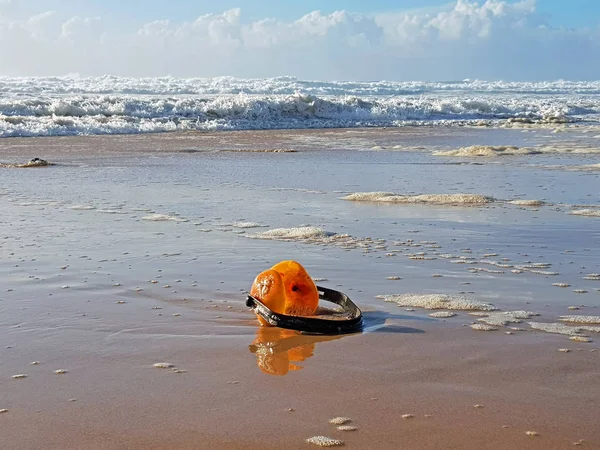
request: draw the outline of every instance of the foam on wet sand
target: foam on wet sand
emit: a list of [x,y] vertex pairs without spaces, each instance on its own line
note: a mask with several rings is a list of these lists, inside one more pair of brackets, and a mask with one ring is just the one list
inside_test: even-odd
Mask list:
[[468,310],[491,311],[496,309],[492,304],[475,300],[469,297],[460,295],[438,294],[428,294],[406,293],[404,294],[380,295],[376,297],[385,301],[395,303],[401,307],[417,307],[431,310],[436,309],[459,310]]
[[387,192],[357,192],[341,198],[344,200],[351,201],[402,204],[426,204],[456,206],[483,205],[493,202],[493,198],[482,195],[461,193],[449,194],[404,195]]

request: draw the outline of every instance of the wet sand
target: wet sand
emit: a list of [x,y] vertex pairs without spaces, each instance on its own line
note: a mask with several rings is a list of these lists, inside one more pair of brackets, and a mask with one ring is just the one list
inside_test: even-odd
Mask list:
[[[329,193],[263,190],[229,181],[218,184],[219,173],[236,162],[232,158],[182,172],[190,160],[167,174],[174,157],[191,158],[197,152],[221,150],[292,149],[299,153],[256,155],[250,158],[305,158],[304,154],[324,149],[361,151],[401,141],[408,146],[522,145],[515,130],[350,130],[222,133],[0,140],[1,161],[22,162],[37,156],[59,164],[55,167],[2,170],[0,237],[0,397],[2,449],[312,448],[305,439],[321,435],[343,440],[348,448],[491,449],[530,449],[596,448],[600,447],[600,338],[591,332],[592,343],[571,341],[565,336],[532,331],[526,324],[509,324],[527,330],[511,332],[507,326],[492,332],[475,331],[467,326],[479,319],[462,312],[450,319],[431,319],[427,310],[408,311],[374,297],[393,292],[467,292],[504,310],[532,309],[547,323],[567,314],[598,315],[599,281],[583,277],[598,271],[597,219],[571,216],[550,208],[532,213],[509,205],[449,212],[435,208],[436,222],[429,211],[411,206],[402,226],[384,227],[399,210],[342,201],[329,185],[305,185]],[[243,301],[254,275],[281,259],[298,258],[323,285],[344,291],[365,310],[366,332],[337,338],[308,336],[277,329],[260,329]],[[298,241],[280,242],[245,238],[234,231],[255,232],[269,228],[245,229],[230,226],[233,218],[279,227],[281,198],[295,201],[291,221],[337,223],[353,235],[388,239],[381,249],[342,248]],[[472,272],[439,256],[441,252],[461,253],[465,256],[501,253],[488,259],[548,261],[559,275]],[[277,201],[257,204],[258,214],[250,216],[243,203],[277,191]],[[429,241],[435,237],[441,248],[435,253],[434,245],[392,247],[391,239]],[[357,431],[339,431],[328,420],[341,416],[350,418]],[[203,167],[216,185],[186,186],[199,177]],[[288,168],[306,171],[315,161],[309,157]],[[166,214],[181,221],[143,219],[152,214]],[[369,186],[344,186],[340,180],[340,191],[367,191]],[[318,214],[326,208],[340,220],[327,222]],[[141,173],[155,166],[156,179],[144,180]],[[414,259],[424,250],[436,260]],[[571,286],[565,290],[551,284],[564,280]],[[385,257],[395,247],[407,253]],[[496,222],[493,229],[484,227],[483,220]],[[364,224],[353,225],[352,214]],[[479,227],[493,235],[487,240]]]

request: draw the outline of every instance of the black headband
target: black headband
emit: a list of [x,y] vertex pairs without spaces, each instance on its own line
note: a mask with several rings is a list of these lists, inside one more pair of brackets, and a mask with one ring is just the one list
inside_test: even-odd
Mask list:
[[245,305],[251,308],[270,325],[309,333],[326,334],[343,334],[356,332],[361,330],[363,323],[361,310],[351,301],[349,297],[341,292],[330,289],[317,286],[319,293],[319,298],[340,305],[343,309],[343,318],[327,319],[312,317],[293,316],[276,313],[271,310],[258,299],[249,294]]

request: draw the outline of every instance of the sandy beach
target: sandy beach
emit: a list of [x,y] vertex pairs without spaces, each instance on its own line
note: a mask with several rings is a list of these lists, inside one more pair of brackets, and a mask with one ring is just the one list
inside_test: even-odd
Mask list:
[[[600,448],[600,213],[599,131],[596,127],[516,126],[509,128],[478,127],[243,131],[0,139],[0,173],[0,429],[3,449],[245,449],[316,448],[305,440],[317,435],[344,441],[346,448],[485,449],[529,449]],[[261,329],[244,301],[255,275],[284,258],[299,260],[320,285],[346,292],[364,311],[365,332],[347,336],[309,336],[278,329]],[[443,308],[456,316],[436,319],[426,307],[427,294],[473,304],[475,309]],[[56,165],[31,168],[8,167],[39,157]],[[347,416],[356,431],[341,431],[328,421]],[[490,316],[483,303],[500,312],[522,313]],[[490,326],[493,331],[471,329],[473,324]]]

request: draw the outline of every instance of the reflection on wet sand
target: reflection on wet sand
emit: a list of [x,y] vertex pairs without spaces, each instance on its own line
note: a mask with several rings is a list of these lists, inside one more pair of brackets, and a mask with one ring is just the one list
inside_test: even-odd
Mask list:
[[300,370],[304,367],[298,364],[310,358],[314,353],[316,343],[340,339],[344,335],[305,335],[296,331],[273,327],[260,327],[256,333],[256,337],[253,342],[249,347],[250,352],[255,354],[257,358],[257,365],[262,372],[272,375],[285,375],[290,371]]

